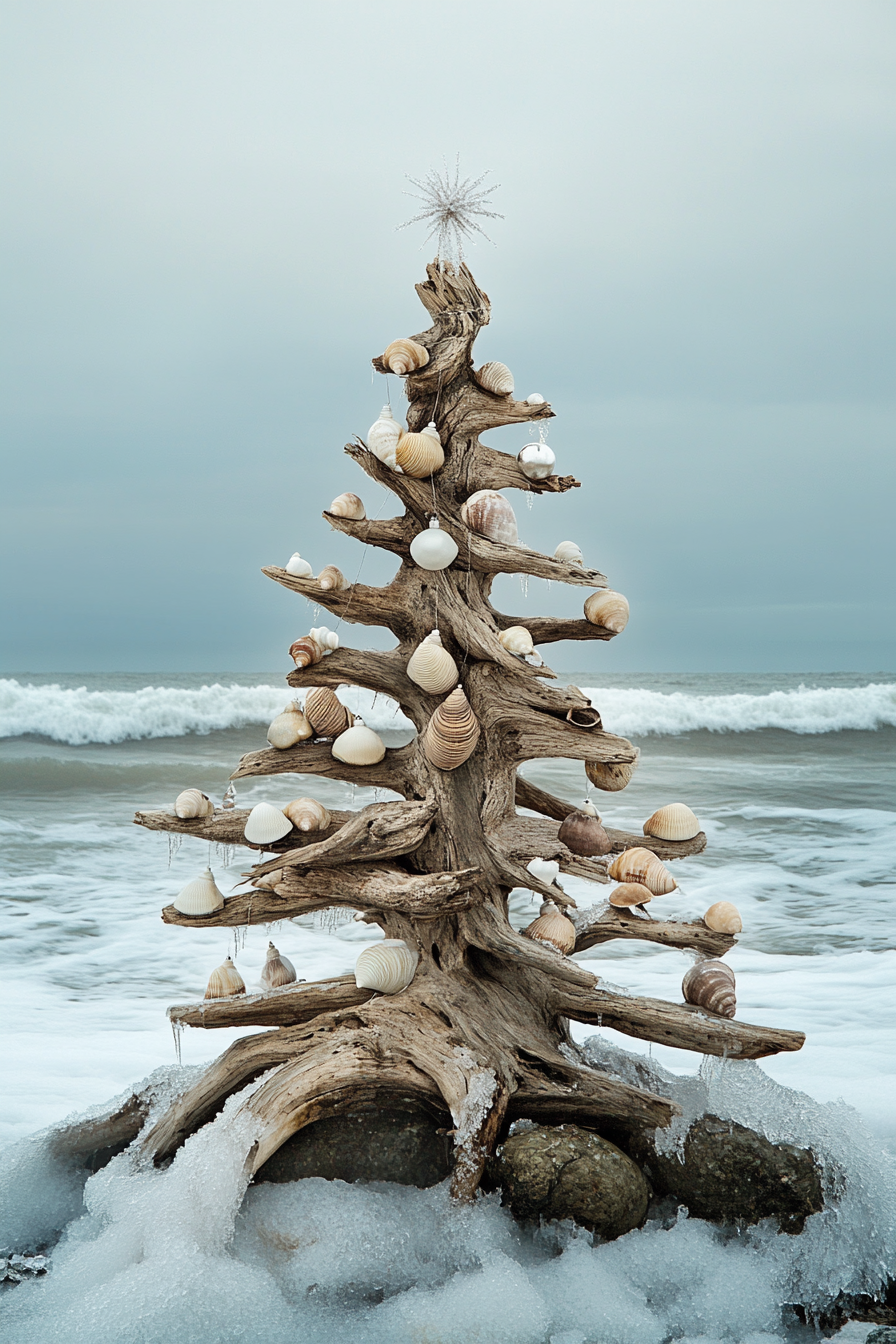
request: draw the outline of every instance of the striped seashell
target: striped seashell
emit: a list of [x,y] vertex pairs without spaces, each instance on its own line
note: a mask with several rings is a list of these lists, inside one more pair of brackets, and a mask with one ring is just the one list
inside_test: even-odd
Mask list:
[[384,759],[386,751],[385,744],[376,732],[365,725],[360,719],[356,719],[353,725],[337,737],[332,746],[332,755],[338,760],[351,765],[364,766],[376,764]]
[[326,829],[331,823],[331,815],[327,808],[317,800],[309,797],[302,797],[291,801],[283,809],[284,814],[299,832],[310,832]]
[[413,980],[419,960],[419,953],[409,947],[407,943],[399,939],[385,939],[364,949],[356,961],[355,978],[358,988],[369,988],[384,994],[396,994],[407,988]]
[[379,460],[394,470],[397,466],[395,453],[399,439],[403,431],[402,426],[394,419],[390,405],[385,405],[379,417],[369,429],[367,439],[367,447]]
[[362,520],[366,518],[365,506],[359,496],[351,492],[345,492],[336,497],[331,504],[328,512],[334,516],[357,520]]
[[289,984],[295,983],[297,978],[295,969],[291,961],[280,953],[273,943],[269,942],[265,963],[260,974],[260,982],[264,991],[280,988]]
[[493,490],[480,490],[471,495],[461,507],[460,514],[463,521],[471,530],[496,543],[511,545],[519,545],[517,523],[513,509],[508,500],[498,492]]
[[553,472],[556,461],[555,455],[550,447],[544,442],[538,442],[525,445],[518,455],[518,462],[523,473],[528,479],[535,480],[545,479]]
[[638,754],[634,761],[627,763],[612,763],[600,761],[585,761],[584,765],[586,776],[591,783],[603,791],[613,792],[622,790],[630,783],[638,763]]
[[323,656],[323,649],[316,639],[310,635],[306,635],[293,642],[289,649],[289,654],[292,658],[297,668],[303,668],[320,661]]
[[408,662],[406,670],[410,680],[429,693],[438,695],[446,693],[459,683],[459,673],[455,660],[442,646],[439,631],[434,631],[418,645]]
[[736,1010],[736,984],[734,974],[727,964],[719,960],[707,960],[693,965],[685,975],[682,984],[682,992],[686,1003],[703,1008],[727,1018],[734,1018]]
[[624,630],[629,618],[629,604],[624,596],[612,590],[601,590],[588,597],[584,604],[584,615],[589,622],[618,634]]
[[324,653],[326,654],[335,650],[339,647],[339,635],[324,626],[312,628],[309,633],[310,637],[315,640]]
[[571,920],[562,913],[553,900],[546,900],[541,906],[539,916],[521,932],[524,937],[550,943],[563,955],[568,955],[574,950],[576,939],[576,930]]
[[246,987],[242,977],[229,956],[225,961],[211,973],[205,994],[205,999],[214,999],[238,995],[246,993]]
[[403,433],[396,448],[396,461],[405,475],[415,479],[423,479],[438,471],[444,464],[444,454],[438,434],[433,424],[420,433],[408,432]]
[[173,903],[174,909],[185,915],[196,917],[206,916],[224,908],[224,897],[216,885],[211,870],[207,868],[200,876],[187,884],[181,891]]
[[643,834],[668,841],[683,841],[692,839],[699,834],[701,828],[697,817],[689,807],[680,803],[674,803],[665,806],[654,812],[643,825]]
[[316,687],[309,690],[305,698],[304,712],[313,729],[316,736],[325,738],[336,737],[352,725],[354,717],[338,699],[333,690],[328,687]]
[[279,750],[288,749],[313,736],[313,729],[297,703],[293,702],[285,708],[283,712],[274,719],[268,728],[267,739],[272,747]]
[[312,576],[312,567],[309,562],[303,559],[299,553],[295,552],[285,566],[286,572],[295,577],[306,578]]
[[499,633],[498,637],[499,643],[508,651],[523,658],[534,653],[534,642],[528,628],[521,626],[512,626]]
[[326,591],[332,590],[339,591],[349,588],[349,584],[342,572],[334,565],[330,564],[323,568],[317,578],[318,587]]
[[428,760],[437,768],[444,770],[453,770],[463,764],[473,753],[479,740],[481,728],[462,688],[458,686],[434,712],[423,734],[423,748]]
[[408,338],[403,338],[391,342],[382,356],[382,363],[392,372],[404,376],[419,368],[424,367],[429,361],[429,352],[420,344]]
[[554,558],[562,562],[583,566],[584,562],[582,552],[580,548],[576,543],[567,540],[560,543],[557,547],[554,553]]
[[214,811],[214,807],[207,795],[194,787],[181,792],[175,800],[174,809],[176,816],[182,819],[199,819],[211,816]]
[[609,904],[615,907],[624,908],[646,905],[653,897],[653,893],[643,884],[634,882],[623,882],[612,890],[609,897]]
[[739,911],[733,903],[726,901],[720,901],[713,904],[706,912],[703,918],[705,924],[711,930],[733,935],[741,932],[743,928],[742,919]]
[[509,395],[513,393],[514,387],[514,379],[512,373],[506,365],[500,362],[488,362],[474,373],[474,377],[481,387],[498,395]]
[[292,823],[281,810],[266,802],[262,802],[253,807],[246,821],[244,829],[244,839],[251,845],[263,848],[283,838],[292,828]]
[[656,896],[667,894],[675,890],[677,885],[668,870],[659,858],[649,850],[639,847],[634,847],[623,851],[609,866],[608,875],[616,881],[642,883]]
[[610,853],[613,846],[600,820],[593,812],[590,814],[584,810],[576,810],[565,818],[559,829],[557,839],[575,854],[586,857],[591,857]]

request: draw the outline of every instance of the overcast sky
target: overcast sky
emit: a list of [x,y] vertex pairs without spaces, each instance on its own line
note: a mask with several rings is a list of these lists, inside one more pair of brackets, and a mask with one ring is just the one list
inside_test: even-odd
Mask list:
[[[894,669],[894,85],[896,6],[889,0],[603,0],[308,3],[304,0],[6,0],[0,37],[3,211],[3,665],[11,670],[276,670],[310,622],[308,606],[258,573],[299,549],[317,568],[334,561],[355,577],[362,548],[330,532],[319,513],[339,491],[357,490],[375,515],[383,494],[340,451],[378,415],[385,387],[368,362],[392,339],[428,325],[413,289],[431,255],[422,230],[394,231],[416,208],[405,181],[456,155],[470,175],[492,169],[499,220],[468,259],[494,310],[475,352],[511,365],[520,395],[539,390],[558,412],[548,432],[561,472],[580,476],[582,490],[516,505],[523,540],[546,551],[570,537],[632,602],[631,625],[612,645],[558,646],[548,658],[560,670],[875,670]],[[506,578],[497,587],[504,610],[580,613],[584,590]],[[363,580],[387,581],[394,557],[367,552]],[[487,436],[493,446],[516,453],[528,435],[508,427]],[[346,642],[371,644],[378,637],[358,626]]]

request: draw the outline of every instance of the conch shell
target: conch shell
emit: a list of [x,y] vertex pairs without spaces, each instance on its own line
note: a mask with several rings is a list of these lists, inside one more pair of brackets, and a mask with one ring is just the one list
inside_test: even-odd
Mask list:
[[409,947],[407,943],[399,939],[385,939],[364,949],[357,960],[355,970],[356,985],[360,988],[369,988],[384,994],[393,994],[401,992],[409,986],[414,977],[419,959],[419,953]]
[[599,761],[585,761],[584,766],[586,775],[589,781],[601,790],[610,792],[621,791],[630,783],[638,763],[637,755],[634,761],[627,763],[611,763]]
[[306,635],[293,642],[289,649],[289,654],[298,669],[304,668],[320,661],[323,656],[324,650],[315,638],[310,635]]
[[211,973],[205,995],[205,999],[214,999],[238,995],[246,993],[246,987],[242,977],[229,956],[225,961]]
[[586,857],[591,857],[609,853],[613,846],[598,816],[583,809],[572,812],[564,820],[559,829],[557,839],[575,854]]
[[584,603],[584,615],[589,622],[618,634],[624,630],[629,618],[629,604],[624,596],[612,590],[601,590],[592,594]]
[[207,795],[194,787],[181,792],[175,800],[174,809],[176,816],[182,819],[199,819],[211,816],[214,811],[214,807]]
[[334,590],[343,590],[348,588],[349,584],[342,572],[334,565],[330,564],[324,567],[318,576],[317,582],[320,588],[325,591]]
[[700,824],[696,816],[690,808],[680,803],[674,803],[665,806],[654,812],[643,825],[643,831],[645,835],[669,841],[683,841],[691,839],[700,833]]
[[576,543],[567,540],[560,543],[557,547],[554,553],[554,558],[561,561],[582,566],[584,565],[583,555],[581,549]]
[[519,544],[517,524],[513,508],[500,492],[486,489],[477,491],[467,499],[460,509],[460,514],[463,521],[470,529],[494,542],[514,546]]
[[304,578],[311,577],[313,572],[310,563],[303,559],[299,553],[295,552],[285,566],[286,572],[295,577],[300,577]]
[[297,978],[295,969],[291,961],[280,953],[273,943],[269,942],[265,963],[260,974],[260,982],[264,990],[276,989],[295,982]]
[[417,479],[422,479],[438,471],[444,464],[444,454],[435,424],[431,422],[421,433],[403,432],[396,449],[397,464],[405,475]]
[[431,764],[442,770],[452,770],[463,764],[472,754],[479,740],[481,730],[477,719],[461,687],[457,687],[434,712],[423,734],[423,749]]
[[429,361],[429,352],[420,344],[408,338],[394,340],[386,349],[382,357],[382,363],[392,372],[404,376],[419,368],[424,367]]
[[726,963],[719,960],[708,960],[697,963],[688,970],[682,982],[682,992],[686,1003],[701,1007],[727,1018],[734,1018],[736,1010],[736,987],[734,974]]
[[316,687],[309,690],[305,698],[304,713],[312,727],[316,736],[325,738],[336,737],[352,725],[354,717],[329,687]]
[[609,866],[608,871],[609,876],[616,881],[641,883],[649,889],[654,896],[667,894],[675,890],[677,885],[666,867],[656,855],[645,848],[637,847],[624,850]]
[[550,943],[563,955],[568,955],[574,950],[576,939],[576,931],[572,922],[557,906],[553,900],[545,900],[541,906],[539,916],[521,932],[524,937]]
[[194,917],[202,917],[216,912],[224,907],[224,897],[216,885],[211,870],[207,868],[200,876],[187,884],[181,891],[173,903],[174,909],[183,914]]
[[528,628],[521,626],[511,626],[499,633],[498,638],[499,642],[507,651],[522,657],[531,656],[534,652],[534,642]]
[[509,395],[513,393],[514,387],[514,379],[512,373],[506,365],[500,362],[487,362],[474,375],[479,385],[487,390],[499,395]]
[[706,912],[703,918],[704,922],[709,929],[731,935],[740,933],[743,927],[741,915],[737,908],[732,902],[720,901],[713,904]]
[[408,662],[406,670],[409,678],[417,685],[429,693],[438,695],[446,693],[458,684],[459,674],[455,660],[442,646],[439,631],[433,631],[418,645]]
[[296,702],[291,702],[270,724],[267,735],[268,743],[276,749],[283,750],[295,746],[299,741],[306,740],[313,736],[313,730],[306,717]]
[[390,405],[385,405],[380,415],[368,431],[367,444],[370,451],[381,461],[393,470],[397,469],[396,448],[403,430],[401,425],[394,419]]
[[317,800],[309,797],[301,797],[290,802],[283,809],[284,814],[298,831],[305,832],[311,832],[325,829],[331,824],[331,815],[327,808]]
[[264,848],[287,835],[292,828],[292,823],[281,810],[266,802],[262,802],[253,807],[245,823],[244,832],[245,840],[251,845]]
[[336,497],[331,504],[328,512],[332,515],[354,520],[362,520],[366,518],[365,506],[359,496],[351,492],[345,492]]
[[623,882],[611,891],[609,898],[610,905],[622,908],[645,905],[653,898],[653,893],[643,884],[635,882]]
[[385,744],[376,732],[365,725],[360,719],[355,719],[354,724],[336,738],[331,749],[334,758],[348,764],[362,766],[375,764],[383,760],[386,752]]

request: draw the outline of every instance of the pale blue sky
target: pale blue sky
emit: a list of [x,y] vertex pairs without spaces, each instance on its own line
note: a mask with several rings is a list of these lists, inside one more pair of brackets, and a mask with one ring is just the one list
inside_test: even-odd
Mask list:
[[[887,0],[590,0],[580,3],[330,4],[213,0],[6,3],[0,45],[3,208],[3,667],[7,670],[275,670],[310,619],[304,603],[262,578],[258,569],[299,549],[318,567],[333,560],[354,578],[363,553],[319,519],[335,493],[354,488],[375,514],[382,496],[340,452],[378,413],[385,389],[368,362],[389,340],[427,325],[413,289],[429,257],[421,230],[394,231],[415,209],[405,182],[458,152],[468,173],[493,169],[500,220],[468,258],[494,309],[476,353],[511,365],[520,392],[541,391],[559,412],[549,435],[560,469],[584,480],[581,492],[516,505],[523,539],[546,550],[570,536],[632,601],[631,625],[611,646],[560,646],[549,654],[554,667],[626,670],[876,670],[894,667],[893,553],[894,87],[896,8]],[[505,610],[580,612],[583,591],[505,579],[498,588]],[[395,560],[367,552],[364,581],[387,580]],[[504,428],[487,441],[516,453],[526,434]],[[348,642],[373,643],[377,636],[357,626]]]

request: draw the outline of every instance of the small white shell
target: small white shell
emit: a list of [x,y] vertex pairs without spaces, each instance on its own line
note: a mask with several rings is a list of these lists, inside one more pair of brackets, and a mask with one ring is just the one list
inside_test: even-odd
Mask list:
[[439,631],[433,631],[420,644],[409,659],[406,670],[409,678],[417,685],[431,694],[441,695],[451,690],[458,684],[459,674],[456,662],[442,646]]
[[375,764],[383,760],[386,752],[385,745],[377,733],[356,719],[355,724],[338,736],[332,746],[332,755],[338,760],[351,765],[366,766]]
[[536,857],[529,861],[526,869],[537,879],[548,885],[553,885],[559,875],[560,869],[559,862]]
[[291,704],[271,722],[267,734],[267,740],[272,747],[279,750],[289,749],[301,741],[309,739],[313,736],[313,730],[306,717],[297,704]]
[[509,395],[513,393],[514,387],[514,379],[512,373],[506,365],[500,362],[487,362],[474,375],[480,386],[498,395]]
[[295,969],[291,961],[280,953],[273,943],[269,942],[265,963],[260,974],[260,983],[265,991],[276,989],[295,982],[297,978]]
[[540,393],[534,393],[529,395],[526,399],[527,404],[534,406],[545,404],[545,399]]
[[214,811],[213,805],[207,795],[194,788],[182,791],[175,800],[174,809],[177,816],[182,819],[201,819],[212,815]]
[[245,982],[229,956],[225,961],[211,973],[205,995],[205,999],[214,999],[242,994],[246,992]]
[[312,576],[312,567],[309,562],[303,559],[299,553],[295,552],[285,566],[286,572],[296,577],[300,577],[304,578]]
[[713,904],[706,912],[703,918],[706,925],[710,930],[731,934],[740,933],[743,928],[742,919],[739,911],[733,903],[725,901],[720,901]]
[[314,640],[324,652],[330,652],[336,650],[339,646],[339,636],[324,625],[320,627],[314,628],[309,632],[310,637]]
[[525,446],[518,455],[518,462],[523,473],[528,479],[537,480],[543,479],[551,475],[557,459],[551,448],[543,442],[534,442]]
[[361,988],[369,988],[384,994],[396,994],[407,988],[413,980],[419,959],[419,953],[408,946],[402,939],[385,939],[380,942],[365,948],[357,959],[355,970],[356,985]]
[[645,835],[669,841],[683,841],[692,839],[698,835],[701,828],[698,819],[689,807],[680,803],[674,803],[665,806],[654,812],[643,825],[643,831]]
[[578,545],[571,541],[564,541],[559,544],[554,553],[554,558],[564,562],[584,566],[584,561],[582,551]]
[[584,604],[584,615],[590,623],[601,626],[618,634],[624,630],[629,618],[629,604],[624,596],[612,590],[601,590],[588,597]]
[[440,571],[451,565],[458,555],[458,545],[450,535],[440,527],[437,519],[432,519],[427,529],[417,534],[410,543],[410,554],[417,565],[428,571]]
[[181,913],[189,916],[198,917],[206,916],[223,908],[224,904],[224,897],[216,885],[211,870],[207,868],[200,876],[187,884],[181,891],[173,903],[174,908]]
[[262,802],[253,807],[245,823],[244,836],[247,842],[253,845],[262,846],[273,843],[287,835],[292,828],[292,824],[281,810],[266,802]]
[[367,444],[368,448],[379,460],[395,471],[397,465],[395,452],[403,427],[394,419],[390,405],[385,405],[380,415],[368,431]]
[[309,797],[303,797],[293,800],[283,808],[283,813],[297,830],[301,832],[311,832],[328,828],[331,822],[331,815],[328,809],[317,800]]
[[331,504],[328,512],[335,516],[356,520],[362,520],[366,518],[365,506],[359,496],[351,492],[346,492],[336,497]]
[[528,628],[521,626],[512,626],[500,632],[498,638],[501,645],[509,652],[524,657],[531,655],[534,651],[534,643]]

